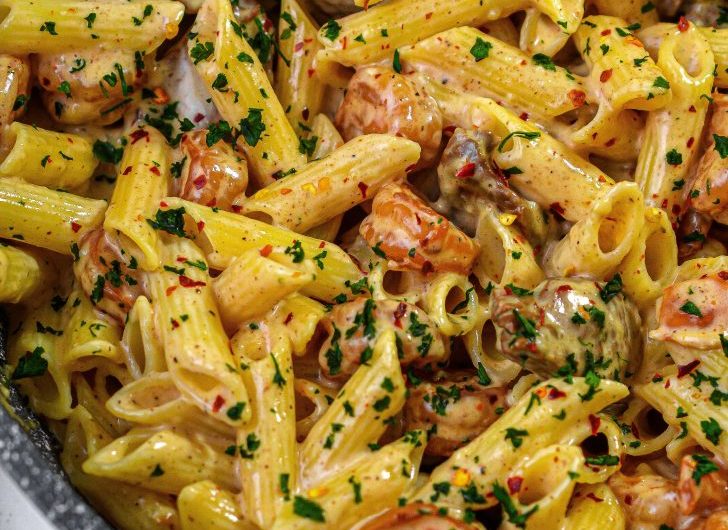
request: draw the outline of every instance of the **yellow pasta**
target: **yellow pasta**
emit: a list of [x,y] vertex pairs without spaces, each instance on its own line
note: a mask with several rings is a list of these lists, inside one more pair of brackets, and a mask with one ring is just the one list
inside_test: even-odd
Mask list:
[[92,147],[82,136],[58,133],[14,122],[3,136],[3,142],[9,143],[8,154],[0,164],[0,177],[13,177],[22,178],[27,182],[57,189],[61,188],[68,189],[75,188],[86,182],[92,175],[97,163],[92,153]]
[[0,301],[7,303],[17,303],[33,294],[40,286],[44,279],[41,267],[35,257],[29,252],[23,249],[7,245],[3,243],[0,247]]

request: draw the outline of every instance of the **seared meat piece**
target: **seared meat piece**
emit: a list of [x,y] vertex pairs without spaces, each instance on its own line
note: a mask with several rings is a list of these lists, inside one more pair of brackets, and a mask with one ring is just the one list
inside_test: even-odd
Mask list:
[[504,355],[542,377],[557,375],[584,375],[591,370],[601,377],[619,380],[628,372],[634,372],[639,363],[639,332],[641,320],[636,306],[619,292],[615,280],[606,285],[593,281],[573,278],[544,281],[531,292],[511,285],[495,290],[492,299],[492,311],[497,337],[497,347]]
[[328,337],[320,349],[319,356],[320,366],[327,377],[347,377],[353,373],[357,367],[371,357],[375,343],[380,335],[388,329],[395,329],[399,356],[402,366],[422,367],[445,361],[448,354],[440,334],[425,312],[414,305],[392,300],[375,300],[361,297],[353,301],[335,306],[320,322]]
[[474,241],[447,219],[428,206],[406,186],[392,183],[383,187],[375,197],[370,215],[361,222],[359,232],[369,245],[377,249],[387,257],[390,270],[414,270],[426,273],[448,271],[468,275],[472,267],[473,263],[478,254],[478,248]]
[[689,208],[681,220],[679,228],[676,233],[678,245],[678,256],[681,262],[689,259],[696,253],[703,248],[704,243],[712,224],[712,219],[708,216],[693,209]]
[[435,100],[423,93],[406,77],[388,68],[378,66],[362,68],[351,78],[344,99],[337,112],[335,123],[346,142],[357,136],[372,133],[387,133],[406,138],[418,143],[422,148],[419,167],[425,167],[433,163],[439,153],[443,126],[441,114]]
[[708,129],[709,142],[696,171],[696,178],[690,193],[691,204],[696,211],[706,214],[719,223],[728,224],[728,156],[725,156],[725,147],[719,150],[718,141],[725,143],[725,137],[728,137],[728,95],[717,93],[713,93],[712,115]]
[[431,432],[426,450],[427,455],[450,456],[454,451],[470,442],[490,426],[500,416],[496,410],[505,408],[505,398],[507,390],[503,388],[487,388],[480,384],[477,377],[469,374],[458,375],[448,374],[447,378],[438,379],[432,382],[424,381],[411,388],[404,410],[407,430],[422,429]]

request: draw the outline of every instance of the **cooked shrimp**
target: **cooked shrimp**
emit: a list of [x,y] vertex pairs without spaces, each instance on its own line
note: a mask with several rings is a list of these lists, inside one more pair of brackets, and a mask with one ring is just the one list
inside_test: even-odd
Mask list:
[[450,456],[454,451],[468,443],[489,427],[500,416],[496,410],[505,408],[506,388],[485,388],[479,382],[477,377],[469,374],[462,374],[425,382],[412,386],[404,410],[407,430],[422,429],[431,432],[425,453],[440,456]]
[[709,143],[704,154],[700,160],[690,195],[692,207],[699,212],[706,214],[719,223],[728,224],[728,158],[723,151],[719,151],[717,143],[718,137],[722,137],[724,142],[728,134],[728,95],[717,93],[713,93],[712,115],[708,129]]
[[441,115],[436,103],[432,98],[424,94],[409,80],[404,76],[384,67],[367,67],[357,71],[349,83],[346,95],[336,115],[336,125],[346,141],[358,136],[370,133],[388,133],[415,141],[422,147],[419,167],[429,166],[435,161],[440,149],[443,124]]
[[680,472],[677,488],[681,512],[685,515],[697,514],[706,515],[720,508],[725,508],[728,504],[728,482],[724,472],[719,470],[702,475],[698,484],[693,476],[698,462],[690,455],[685,455],[681,461]]
[[492,300],[493,322],[496,328],[498,349],[507,357],[543,377],[550,377],[563,370],[576,375],[583,375],[590,369],[605,377],[618,379],[628,372],[634,372],[639,362],[639,348],[640,318],[636,306],[620,293],[604,301],[602,297],[604,287],[595,281],[571,278],[548,280],[542,283],[531,292],[512,285],[494,290]]
[[139,64],[133,52],[121,50],[104,51],[91,48],[82,52],[71,52],[56,54],[43,54],[35,56],[33,65],[35,74],[42,91],[42,98],[48,112],[58,122],[68,124],[83,124],[90,123],[106,125],[117,121],[128,107],[124,102],[128,100],[141,89],[145,79],[144,63]]
[[608,483],[624,510],[629,523],[628,527],[637,530],[657,529],[661,523],[676,528],[681,516],[678,504],[678,495],[674,481],[655,474],[644,474],[629,476],[617,471],[609,480]]
[[406,186],[394,183],[383,187],[375,197],[370,215],[362,221],[359,230],[361,235],[369,245],[380,250],[387,257],[390,270],[414,270],[428,273],[449,271],[467,275],[471,270],[474,261],[478,255],[478,248],[475,242],[458,228],[427,205]]
[[236,197],[245,192],[248,181],[247,163],[243,157],[236,154],[227,143],[220,141],[209,148],[206,143],[207,131],[203,130],[197,130],[183,136],[180,147],[185,158],[178,189],[179,197],[201,204],[233,212],[233,201]]
[[391,509],[375,518],[363,526],[360,530],[476,530],[476,527],[442,513],[438,507],[430,504],[418,503]]
[[328,337],[321,347],[319,354],[319,364],[327,377],[348,376],[354,372],[372,350],[379,336],[388,329],[394,329],[397,338],[400,361],[403,366],[425,367],[446,360],[447,353],[441,336],[425,312],[414,305],[392,300],[374,300],[362,297],[353,301],[335,306],[320,322]]
[[29,82],[30,76],[30,65],[27,58],[20,58],[7,55],[0,55],[0,94],[4,94],[0,101],[0,133],[5,126],[13,122],[17,117],[23,113],[27,107],[27,101],[30,96]]
[[83,289],[97,308],[107,313],[123,324],[136,299],[145,292],[141,275],[137,269],[136,260],[133,256],[123,249],[118,238],[100,228],[85,234],[79,244],[79,257],[74,264],[74,272]]
[[669,286],[664,292],[659,308],[658,319],[659,327],[650,333],[651,337],[657,340],[676,342],[691,347],[702,347],[714,345],[718,339],[718,334],[728,329],[728,313],[725,309],[728,304],[728,272],[722,271],[716,274],[709,274],[697,279],[680,282]]

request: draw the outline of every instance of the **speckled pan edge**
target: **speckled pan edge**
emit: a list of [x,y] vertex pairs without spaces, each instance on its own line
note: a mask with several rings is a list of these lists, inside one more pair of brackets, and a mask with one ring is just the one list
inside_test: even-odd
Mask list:
[[[0,464],[52,524],[59,530],[111,530],[110,526],[83,498],[71,485],[62,470],[57,460],[58,448],[52,436],[41,428],[26,431],[20,425],[4,408],[0,406]],[[9,403],[20,418],[34,418],[33,414],[24,404],[15,390],[11,388]],[[6,323],[5,316],[0,309],[0,364],[6,364]]]

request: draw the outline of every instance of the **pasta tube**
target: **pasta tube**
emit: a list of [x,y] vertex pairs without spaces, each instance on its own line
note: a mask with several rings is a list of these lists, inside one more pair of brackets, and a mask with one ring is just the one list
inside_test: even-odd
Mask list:
[[299,150],[299,141],[287,117],[255,52],[243,37],[241,28],[235,24],[231,3],[227,0],[207,0],[198,14],[193,28],[196,38],[188,43],[189,52],[197,70],[209,88],[210,94],[221,115],[233,126],[239,126],[242,138],[238,143],[246,153],[253,175],[261,186],[274,182],[276,175],[284,174],[303,165],[307,159]]
[[209,480],[193,483],[182,489],[177,500],[181,530],[258,530],[258,527],[243,516],[233,495]]
[[148,271],[156,270],[161,263],[157,248],[158,240],[157,232],[149,222],[159,207],[160,200],[167,195],[170,184],[171,151],[163,135],[154,128],[149,126],[133,130],[129,135],[131,141],[126,148],[119,167],[119,174],[104,222],[104,229],[108,232],[119,232],[134,242],[141,252],[139,257],[141,268]]
[[[530,56],[518,49],[471,27],[463,27],[449,30],[399,50],[401,60],[416,71],[429,75],[435,81],[447,80],[447,85],[453,89],[475,95],[492,98],[514,109],[545,117],[554,117],[574,109],[584,102],[584,88],[576,78],[561,67],[557,67],[543,54]],[[441,59],[447,55],[447,62]]]
[[629,182],[620,182],[593,203],[591,213],[584,219],[575,224],[564,238],[555,246],[547,257],[545,267],[549,277],[560,277],[586,274],[597,279],[606,279],[612,275],[639,237],[644,221],[644,209],[642,196],[637,186]]
[[160,244],[160,256],[165,269],[149,274],[148,279],[149,290],[154,304],[156,327],[162,338],[167,364],[177,386],[184,396],[201,409],[217,419],[234,426],[247,422],[251,416],[246,388],[234,364],[226,336],[219,317],[203,254],[193,243],[186,239],[176,238]]
[[275,225],[299,232],[303,232],[333,218],[375,195],[385,183],[404,178],[407,169],[416,164],[420,153],[419,145],[409,140],[388,135],[372,134],[355,138],[323,159],[304,166],[299,172],[262,189],[244,202],[242,213],[253,218],[262,217]]
[[[34,53],[56,53],[92,47],[102,47],[108,49],[123,49],[150,53],[160,46],[164,40],[175,36],[184,13],[184,6],[179,2],[167,0],[156,0],[148,13],[144,3],[72,0],[56,0],[52,2],[17,0],[0,0],[0,12],[4,15],[0,22],[0,53],[19,55]],[[138,25],[134,19],[140,20]]]
[[663,82],[670,85],[673,96],[671,102],[663,108],[649,114],[634,179],[643,190],[646,204],[663,209],[668,215],[671,222],[675,222],[682,212],[684,192],[683,188],[691,163],[695,159],[709,103],[708,99],[712,88],[715,65],[714,56],[706,40],[695,26],[691,25],[685,32],[676,31],[665,38],[660,47],[658,65],[664,73]]
[[49,249],[62,254],[71,255],[73,245],[87,232],[100,226],[106,207],[105,201],[86,198],[28,183],[21,179],[0,179],[0,238],[21,240],[31,245]]
[[10,246],[4,243],[0,243],[0,302],[7,303],[17,303],[27,298],[35,292],[41,284],[43,274],[40,265],[34,256],[26,250]]
[[6,157],[0,164],[0,177],[18,177],[30,183],[57,189],[61,188],[66,189],[75,188],[85,183],[92,175],[97,163],[93,155],[90,143],[80,136],[44,130],[14,121],[3,136],[3,141],[10,146]]
[[325,86],[318,76],[313,75],[315,55],[322,47],[317,40],[318,27],[305,10],[298,0],[282,0],[281,5],[281,15],[278,31],[279,53],[288,60],[279,60],[276,78],[276,93],[289,121],[298,135],[303,136],[310,130],[313,120],[320,112],[324,96]]
[[201,480],[210,479],[229,489],[237,490],[237,485],[230,471],[234,460],[229,456],[219,452],[205,442],[168,430],[134,429],[123,436],[118,438],[88,458],[81,466],[84,472],[94,476],[110,478],[163,493],[177,494],[188,484]]
[[349,292],[347,285],[359,281],[362,274],[348,255],[336,245],[296,234],[285,229],[273,227],[268,224],[231,213],[219,211],[215,212],[210,208],[176,198],[165,198],[168,208],[177,209],[181,208],[203,229],[197,239],[206,254],[211,266],[222,270],[229,266],[233,258],[251,249],[276,257],[281,253],[273,253],[274,247],[288,249],[284,254],[283,263],[300,263],[305,258],[313,259],[317,265],[316,279],[309,285],[302,288],[302,292],[318,299],[331,301],[342,292]]

